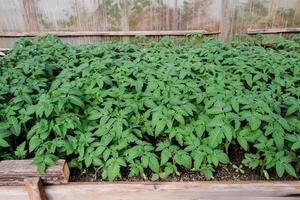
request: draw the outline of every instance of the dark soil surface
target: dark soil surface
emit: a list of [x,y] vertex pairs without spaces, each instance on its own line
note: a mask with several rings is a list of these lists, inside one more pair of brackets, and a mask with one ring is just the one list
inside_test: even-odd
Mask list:
[[[214,176],[214,181],[245,180],[268,180],[264,176],[260,174],[260,169],[254,170],[248,168],[244,166],[241,166],[241,161],[243,160],[244,150],[236,146],[229,150],[231,164],[225,165],[220,165],[215,169]],[[96,173],[98,172],[92,170],[81,173],[79,170],[71,170],[70,182],[94,182],[103,181],[101,178],[101,173]],[[206,181],[205,177],[199,172],[196,172],[188,170],[180,170],[181,176],[172,176],[160,181],[170,182],[189,181]],[[290,176],[285,175],[281,178],[277,176],[275,170],[269,171],[269,180],[300,180]],[[125,176],[118,181],[127,181],[131,182],[135,181],[150,181],[150,171],[149,173],[148,180],[145,180],[141,178],[131,178],[127,179]]]

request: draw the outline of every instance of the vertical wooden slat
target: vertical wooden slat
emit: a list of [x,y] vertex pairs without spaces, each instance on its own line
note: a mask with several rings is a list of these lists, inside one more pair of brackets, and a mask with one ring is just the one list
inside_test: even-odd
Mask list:
[[[272,27],[273,27],[274,22],[276,17],[276,12],[278,1],[279,0],[270,0],[268,11],[267,17],[268,23],[266,23],[265,28]],[[270,23],[272,24],[269,24]]]
[[26,31],[38,31],[38,25],[36,12],[33,0],[22,0],[23,5],[24,9],[24,13],[25,27]]
[[44,190],[43,184],[42,183],[41,178],[37,177],[33,177],[35,178],[28,178],[24,179],[25,187],[26,190],[28,194],[29,200],[46,200],[46,196]]
[[221,11],[222,15],[221,16],[220,32],[219,38],[223,40],[224,41],[226,41],[231,32],[232,28],[233,25],[232,20],[234,16],[235,6],[235,4],[233,0],[223,0],[222,3]]

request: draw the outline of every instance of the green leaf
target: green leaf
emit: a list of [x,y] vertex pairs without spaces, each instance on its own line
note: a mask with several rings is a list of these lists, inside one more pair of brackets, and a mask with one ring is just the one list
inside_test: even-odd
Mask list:
[[93,159],[91,155],[85,155],[84,162],[86,167],[88,168],[92,163]]
[[240,136],[238,137],[237,138],[238,142],[244,150],[248,151],[248,142],[247,141],[244,137]]
[[83,108],[84,107],[84,103],[79,97],[75,96],[72,96],[72,95],[68,97],[71,103],[78,106]]
[[291,164],[287,163],[285,165],[285,169],[288,174],[296,178],[298,177],[295,170],[292,166]]
[[39,173],[44,173],[46,170],[46,165],[44,162],[39,164],[38,165],[37,169]]
[[159,174],[152,174],[151,179],[151,181],[157,181],[159,178]]
[[182,125],[184,125],[185,124],[185,120],[184,120],[183,116],[177,113],[178,114],[175,114],[174,118]]
[[229,125],[225,125],[223,128],[223,132],[228,141],[231,142],[233,134],[233,130]]
[[252,115],[252,116],[247,119],[249,123],[251,130],[256,130],[260,127],[261,123],[261,120],[255,116]]
[[195,157],[194,158],[194,169],[199,170],[204,159],[204,155],[202,154],[200,154]]
[[216,115],[208,124],[207,126],[210,127],[214,127],[221,126],[225,123],[223,122],[224,116],[222,115]]
[[168,149],[164,149],[161,153],[161,165],[163,165],[168,162],[168,161],[171,156],[171,151]]
[[299,110],[300,110],[300,108],[299,104],[294,104],[288,108],[286,114],[286,116],[290,116],[291,115]]
[[224,164],[228,164],[229,163],[229,159],[227,155],[228,154],[223,153],[225,152],[219,151],[216,153],[216,155],[219,161],[220,162]]
[[114,179],[120,175],[120,165],[115,161],[113,162],[112,162],[111,166],[110,164],[107,170],[107,176],[109,181],[113,181]]
[[198,124],[195,128],[196,135],[199,137],[203,137],[202,136],[205,131],[205,125],[203,124]]
[[209,132],[208,143],[210,147],[214,148],[218,146],[218,145],[222,143],[222,140],[224,137],[222,130],[220,127],[217,127],[215,128],[211,131]]
[[187,154],[182,152],[180,152],[176,154],[174,158],[177,163],[184,166],[185,167],[189,169],[192,167],[192,161],[191,157]]
[[104,147],[106,146],[113,140],[114,136],[115,135],[109,134],[107,134],[103,136],[102,137],[100,142],[101,146],[105,146]]
[[155,173],[159,173],[160,170],[160,166],[158,161],[156,157],[154,156],[150,156],[149,159],[149,168]]
[[231,102],[231,105],[233,109],[236,113],[239,113],[239,103],[238,102],[234,97]]
[[100,118],[101,116],[102,118],[102,113],[99,112],[95,110],[94,110],[90,112],[88,117],[86,118],[89,120],[96,120]]
[[110,149],[106,149],[103,153],[103,160],[106,161],[107,161],[109,157],[111,154],[111,153]]
[[6,141],[2,138],[0,138],[0,147],[9,147],[10,145],[6,142],[8,141]]
[[252,75],[250,74],[246,74],[245,79],[249,87],[252,87],[253,81],[252,79]]
[[29,142],[29,151],[31,152],[36,149],[40,144],[41,146],[42,140],[36,136],[35,136],[31,138]]
[[275,142],[276,146],[278,149],[282,149],[284,146],[284,133],[281,132],[277,130],[278,131],[274,131],[272,135]]
[[99,166],[103,166],[103,164],[102,160],[96,157],[94,157],[93,160],[93,165],[99,167]]
[[142,166],[145,168],[147,168],[149,164],[149,157],[147,156],[142,156],[141,158]]
[[291,146],[291,149],[294,150],[300,149],[300,141],[299,141],[295,143]]
[[158,136],[164,129],[166,125],[165,121],[163,120],[162,120],[158,121],[158,123],[156,125],[155,131],[155,135]]
[[281,177],[283,176],[285,169],[285,167],[283,163],[281,162],[276,162],[276,164],[275,168],[278,176]]

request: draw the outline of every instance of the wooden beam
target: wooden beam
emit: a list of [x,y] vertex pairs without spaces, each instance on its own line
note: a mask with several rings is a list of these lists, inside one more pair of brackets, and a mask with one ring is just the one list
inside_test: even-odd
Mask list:
[[0,52],[5,52],[10,50],[12,48],[0,48]]
[[197,33],[207,35],[213,35],[221,33],[219,32],[210,32],[203,30],[185,30],[183,31],[60,31],[38,32],[0,32],[0,37],[31,37],[43,35],[48,34],[50,34],[62,37],[72,37],[93,36],[120,36],[118,37],[127,36],[137,36],[141,35],[150,36],[182,36],[191,33]]
[[[95,200],[101,199],[110,200],[140,200],[141,198],[144,200],[163,200],[167,199],[178,200],[198,200],[202,199],[235,200],[251,199],[268,200],[286,200],[293,199],[295,200],[300,198],[300,181],[230,181],[226,182],[209,181],[199,182],[195,182],[116,182],[110,183],[106,182],[90,183],[71,183],[63,185],[53,185],[45,186],[45,191],[48,200],[80,200],[84,199]],[[15,200],[26,199],[26,192],[22,186],[4,186],[0,188],[0,200]]]
[[46,200],[46,196],[45,194],[43,185],[40,177],[36,177],[32,178],[28,178],[24,179],[25,187],[26,190],[28,194],[29,200]]
[[297,28],[280,28],[264,29],[248,29],[247,32],[249,34],[269,34],[286,33],[300,33],[300,28],[296,27]]
[[32,160],[5,160],[0,162],[0,185],[24,185],[24,179],[32,177],[40,177],[45,184],[56,184],[67,183],[69,178],[69,169],[67,164],[65,160],[58,160],[55,165],[51,166],[46,169],[45,173],[42,174],[37,171],[37,165],[32,164]]

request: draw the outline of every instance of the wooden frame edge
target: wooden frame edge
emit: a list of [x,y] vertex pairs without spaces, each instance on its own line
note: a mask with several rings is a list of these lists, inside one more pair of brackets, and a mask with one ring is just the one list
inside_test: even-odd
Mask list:
[[61,37],[74,37],[95,36],[116,36],[121,37],[126,36],[124,37],[139,36],[144,36],[142,35],[149,36],[182,36],[191,33],[195,33],[207,35],[215,35],[220,33],[220,31],[212,32],[211,32],[204,30],[184,30],[180,31],[54,31],[44,32],[46,31],[40,32],[0,32],[0,37],[31,37],[43,35],[48,34],[52,34]]
[[[279,200],[296,199],[300,197],[300,181],[215,181],[176,182],[121,182],[118,181],[114,182],[71,182],[67,184],[45,186],[45,192],[48,200],[78,200],[85,199],[94,200],[101,199],[112,200],[116,199],[131,200],[138,200],[142,198],[145,200],[150,200],[154,199],[159,200],[163,200],[167,198],[174,200],[185,199],[185,200],[206,199],[233,200],[250,199]],[[0,200],[12,200],[27,199],[27,193],[23,186],[4,186],[0,188]]]
[[249,29],[248,28],[247,33],[251,35],[260,34],[269,34],[286,33],[300,33],[300,27],[297,27],[293,28],[275,28],[259,29]]

